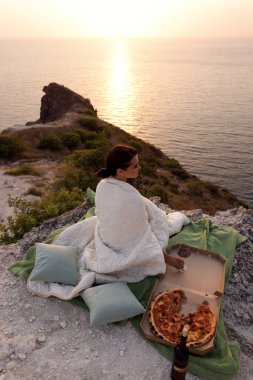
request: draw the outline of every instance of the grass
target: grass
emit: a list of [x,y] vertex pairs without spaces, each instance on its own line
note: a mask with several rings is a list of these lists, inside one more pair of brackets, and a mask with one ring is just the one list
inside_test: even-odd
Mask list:
[[15,157],[23,155],[22,154],[26,149],[24,143],[15,135],[0,135],[0,158],[10,158]]
[[84,116],[78,120],[78,124],[83,127],[84,127],[89,130],[98,133],[102,131],[103,129],[103,127],[97,118],[92,116]]
[[36,168],[29,164],[25,164],[14,168],[12,168],[6,171],[5,172],[4,174],[16,176],[24,175],[41,176],[42,176],[42,172]]
[[51,150],[53,151],[62,149],[62,143],[60,138],[55,134],[51,133],[52,134],[48,134],[42,137],[38,145],[39,150],[40,149],[44,149]]

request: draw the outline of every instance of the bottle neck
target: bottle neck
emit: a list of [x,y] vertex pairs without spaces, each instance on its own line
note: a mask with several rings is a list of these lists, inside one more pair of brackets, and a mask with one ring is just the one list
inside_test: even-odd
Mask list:
[[183,336],[182,334],[181,338],[180,345],[184,347],[186,347],[187,337],[188,336]]

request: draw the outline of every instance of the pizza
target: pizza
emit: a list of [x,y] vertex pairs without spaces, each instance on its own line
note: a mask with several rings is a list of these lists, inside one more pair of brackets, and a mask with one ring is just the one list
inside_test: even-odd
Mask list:
[[179,343],[180,341],[182,330],[185,325],[189,325],[189,330],[187,338],[187,347],[198,347],[207,343],[214,336],[216,327],[216,318],[210,306],[207,302],[200,305],[198,309],[186,315],[180,313],[181,304],[184,297],[182,290],[178,289],[170,289],[162,292],[157,295],[150,304],[149,313],[149,322],[153,333],[158,337],[174,345]]

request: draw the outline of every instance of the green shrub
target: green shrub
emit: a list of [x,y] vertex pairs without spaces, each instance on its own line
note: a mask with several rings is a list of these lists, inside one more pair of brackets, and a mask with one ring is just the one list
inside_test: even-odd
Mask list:
[[41,171],[33,167],[33,166],[29,164],[25,164],[20,166],[19,166],[15,168],[8,169],[4,174],[12,175],[16,176],[23,175],[27,175],[40,176],[42,175]]
[[88,116],[84,116],[78,120],[78,124],[83,127],[91,131],[97,132],[97,133],[103,130],[103,128],[99,121],[96,117]]
[[182,179],[186,179],[189,178],[189,174],[188,173],[176,159],[172,158],[169,158],[164,161],[161,162],[161,166],[167,170],[170,170],[173,174]]
[[79,129],[75,131],[80,137],[81,141],[81,142],[85,142],[89,140],[95,140],[99,137],[98,136],[96,132],[91,132]]
[[177,167],[179,168],[172,168],[171,171],[173,174],[182,179],[186,179],[189,178],[189,175],[186,170],[181,167]]
[[151,152],[148,152],[152,155],[154,155],[158,158],[163,158],[163,154],[160,149],[155,146],[148,143],[149,151]]
[[157,170],[160,166],[160,159],[155,156],[149,153],[140,153],[140,158],[141,172],[144,176],[145,175],[153,177],[157,177]]
[[81,142],[81,138],[79,134],[77,133],[67,132],[69,133],[64,133],[61,137],[61,141],[63,145],[70,149],[77,147]]
[[154,167],[150,166],[151,165],[147,162],[142,160],[140,160],[141,170],[141,174],[144,176],[156,177],[156,169]]
[[56,135],[52,134],[48,134],[44,136],[43,136],[40,141],[38,145],[38,148],[41,149],[55,150],[59,150],[62,148],[62,144],[60,138]]
[[143,144],[139,141],[134,139],[130,139],[128,142],[128,145],[134,147],[137,151],[139,154],[143,149]]
[[0,157],[3,158],[8,158],[17,156],[24,152],[26,150],[24,145],[22,141],[20,141],[16,135],[0,135]]
[[160,200],[164,203],[167,203],[168,199],[168,195],[166,191],[158,184],[153,184],[147,191],[147,196],[149,197],[158,196],[162,199]]
[[176,159],[172,158],[167,158],[169,159],[166,159],[164,163],[164,167],[168,169],[181,168],[182,168],[180,164]]
[[75,188],[70,191],[63,189],[57,192],[51,191],[42,199],[32,202],[19,198],[15,198],[9,197],[8,203],[10,207],[14,207],[14,215],[8,217],[6,222],[2,219],[0,223],[0,242],[6,244],[14,242],[23,237],[24,234],[34,227],[40,225],[43,221],[53,217],[55,217],[78,206],[83,201],[84,193],[79,189]]
[[105,140],[99,139],[95,140],[89,140],[84,143],[84,147],[87,149],[101,149],[99,148],[104,147],[105,150],[107,146],[108,147],[109,147],[108,144],[109,143]]
[[102,132],[105,136],[105,138],[109,139],[112,135],[111,129],[106,125],[103,126],[103,130]]
[[187,183],[187,188],[189,193],[193,195],[202,195],[202,190],[200,186],[201,186],[199,182],[197,182],[189,180]]
[[90,186],[96,186],[97,182],[97,180],[93,172],[93,175],[89,175],[89,174],[85,172],[80,168],[75,167],[73,164],[69,164],[65,166],[62,178],[58,179],[52,184],[52,188],[56,191],[58,191],[62,188],[64,188],[68,190],[71,190],[76,187],[84,191]]
[[219,186],[215,184],[207,182],[206,185],[207,183],[207,187],[212,194],[218,194],[219,192]]
[[96,171],[102,166],[103,166],[106,153],[103,148],[99,149],[79,150],[68,156],[67,159],[68,161],[73,163],[75,167],[83,169],[85,171],[91,172],[92,171]]
[[93,116],[93,117],[97,117],[97,110],[94,110],[87,108],[85,109],[84,109],[82,113],[86,115]]

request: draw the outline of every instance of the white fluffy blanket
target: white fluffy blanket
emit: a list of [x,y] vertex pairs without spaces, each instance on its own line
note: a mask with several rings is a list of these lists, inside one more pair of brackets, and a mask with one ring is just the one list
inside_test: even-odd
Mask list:
[[46,297],[53,295],[62,299],[71,299],[77,296],[80,292],[96,283],[102,283],[119,281],[130,282],[137,282],[150,275],[154,275],[165,272],[165,266],[163,251],[166,247],[170,236],[180,231],[183,225],[189,223],[188,217],[178,211],[167,215],[152,202],[140,194],[134,187],[127,183],[110,177],[101,181],[97,186],[96,195],[96,216],[77,223],[68,228],[57,237],[52,244],[65,245],[73,245],[79,247],[79,254],[78,267],[80,280],[77,286],[72,286],[54,283],[27,280],[28,291]]

